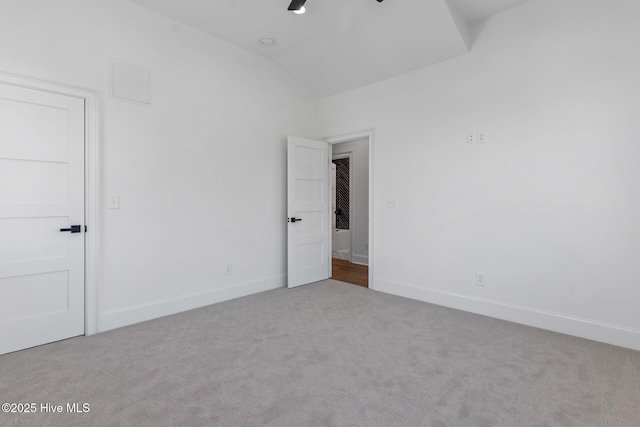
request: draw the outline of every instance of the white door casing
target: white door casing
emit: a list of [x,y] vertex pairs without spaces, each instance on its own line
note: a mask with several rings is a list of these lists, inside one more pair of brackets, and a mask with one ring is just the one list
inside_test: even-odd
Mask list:
[[330,278],[330,237],[329,210],[330,206],[329,167],[330,148],[328,143],[293,137],[288,137],[288,166],[287,170],[288,204],[288,287],[290,288]]
[[[84,301],[85,257],[84,219],[85,209],[84,171],[85,125],[85,99],[0,83],[0,354],[84,334],[85,330]],[[81,225],[81,233],[60,232],[71,225]]]

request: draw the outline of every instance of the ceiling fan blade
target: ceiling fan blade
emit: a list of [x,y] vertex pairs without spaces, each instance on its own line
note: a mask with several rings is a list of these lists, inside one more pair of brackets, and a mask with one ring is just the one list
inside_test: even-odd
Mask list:
[[301,9],[306,2],[306,0],[292,0],[288,8],[289,11],[296,11]]

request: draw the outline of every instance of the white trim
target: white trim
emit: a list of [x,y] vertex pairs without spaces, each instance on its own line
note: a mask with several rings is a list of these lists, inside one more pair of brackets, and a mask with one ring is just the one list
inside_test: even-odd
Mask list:
[[244,283],[221,289],[217,289],[175,298],[164,299],[108,311],[101,313],[100,318],[101,331],[105,331],[186,311],[237,298],[286,286],[286,275],[279,275],[268,278]]
[[[327,259],[329,278],[333,277],[332,264],[332,253],[334,228],[332,225],[326,228],[328,228],[327,236],[328,235]],[[332,167],[333,145],[328,142],[328,159],[329,165],[327,173],[329,174],[328,180],[330,186],[332,182]],[[328,222],[332,221],[331,220],[332,210],[332,203],[329,203],[328,212]]]
[[[368,249],[368,279],[369,289],[376,289],[376,284],[374,279],[375,259],[374,210],[374,129],[347,134],[323,138],[323,140],[331,145],[346,142],[354,141],[364,139],[368,139],[369,161],[369,216],[368,239],[369,244]],[[329,257],[331,252],[329,249]]]
[[85,204],[86,208],[85,221],[88,230],[85,234],[86,255],[85,264],[85,335],[93,335],[101,330],[98,321],[99,286],[100,282],[101,236],[102,232],[100,202],[102,200],[100,186],[101,161],[100,154],[100,122],[99,105],[100,99],[98,93],[88,93],[85,99],[86,128],[85,157]]
[[637,350],[640,350],[640,330],[619,325],[543,310],[476,297],[462,295],[434,289],[426,288],[384,280],[376,280],[376,290],[382,292],[435,304],[513,322],[552,331]]
[[100,266],[100,203],[100,155],[99,104],[100,98],[97,92],[72,86],[21,76],[0,72],[0,82],[5,84],[85,99],[85,224],[88,228],[88,233],[85,233],[85,335],[92,335],[99,331],[97,310]]

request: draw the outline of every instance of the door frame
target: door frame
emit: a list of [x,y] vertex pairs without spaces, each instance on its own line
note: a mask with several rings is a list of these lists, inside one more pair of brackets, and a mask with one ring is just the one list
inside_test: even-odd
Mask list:
[[100,189],[100,160],[99,139],[100,135],[99,94],[95,91],[8,73],[0,72],[0,83],[83,99],[85,103],[85,113],[84,117],[85,135],[84,153],[85,163],[85,224],[88,230],[84,233],[85,245],[85,335],[93,335],[99,331],[98,316],[98,303],[99,291],[101,218],[100,209],[101,194]]
[[[368,288],[375,291],[376,285],[374,280],[375,256],[374,258],[375,251],[374,240],[375,242],[374,229],[374,162],[374,129],[345,134],[323,138],[323,141],[329,143],[329,163],[331,163],[333,155],[333,144],[348,142],[364,139],[368,139],[369,161],[369,206],[368,211],[369,215],[368,238]],[[331,254],[332,244],[332,237],[333,233],[329,233],[330,235],[329,246],[327,255],[330,269],[330,278],[332,274]],[[329,207],[329,215],[330,211],[331,207]]]

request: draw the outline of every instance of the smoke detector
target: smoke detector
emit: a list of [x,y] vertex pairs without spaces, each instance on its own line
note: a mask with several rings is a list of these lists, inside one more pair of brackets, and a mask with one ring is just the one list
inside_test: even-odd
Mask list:
[[275,45],[275,40],[271,38],[263,38],[258,41],[258,44],[265,47],[269,47]]

